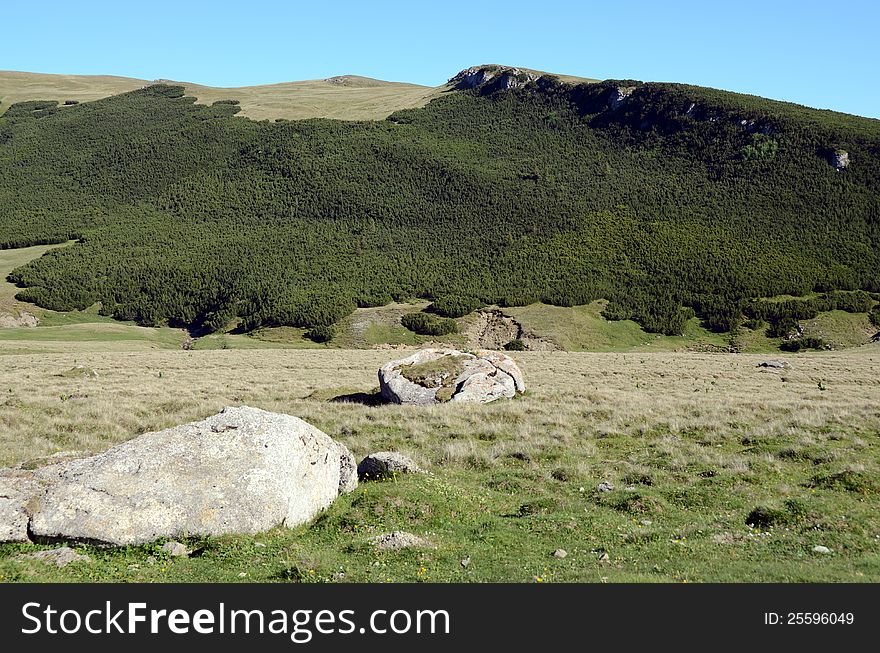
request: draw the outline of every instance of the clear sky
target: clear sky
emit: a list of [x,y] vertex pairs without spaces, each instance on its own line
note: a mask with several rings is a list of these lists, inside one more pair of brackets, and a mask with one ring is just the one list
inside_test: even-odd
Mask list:
[[464,67],[481,63],[500,63],[596,78],[630,78],[651,81],[678,81],[744,92],[880,118],[880,0],[740,0],[736,2],[675,0],[578,2],[549,0],[526,2],[385,0],[288,2],[261,0],[165,1],[23,0],[3,3],[0,69],[73,74],[112,74],[150,79],[165,78],[217,86],[238,86],[352,74],[432,85],[440,84]]

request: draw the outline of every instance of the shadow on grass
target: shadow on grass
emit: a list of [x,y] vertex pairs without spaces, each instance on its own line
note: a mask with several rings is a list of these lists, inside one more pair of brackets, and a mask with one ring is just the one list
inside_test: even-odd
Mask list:
[[328,401],[335,403],[354,403],[372,407],[383,405],[390,403],[378,392],[355,392],[353,393],[341,394],[328,399]]

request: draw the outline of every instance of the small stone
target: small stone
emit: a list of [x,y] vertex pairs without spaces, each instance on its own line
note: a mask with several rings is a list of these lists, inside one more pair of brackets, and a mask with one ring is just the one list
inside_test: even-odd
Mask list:
[[467,568],[470,564],[471,563],[471,559],[469,556],[462,559],[461,559],[460,563],[463,568]]
[[336,572],[332,575],[332,579],[335,581],[340,581],[344,580],[346,576],[345,572],[339,571],[340,572]]
[[648,519],[644,519],[640,521],[640,524],[644,526],[651,526],[653,522],[651,522],[653,521]]
[[370,539],[371,542],[377,549],[385,551],[392,551],[407,548],[429,548],[432,546],[430,542],[413,534],[403,531],[396,531],[388,534],[383,534]]
[[566,550],[561,548],[557,548],[553,553],[553,557],[560,559],[566,558],[568,554]]
[[597,491],[601,493],[606,493],[614,491],[615,487],[613,483],[604,481],[597,485]]
[[606,562],[610,560],[610,555],[606,552],[604,552],[599,555],[598,560],[602,562]]
[[362,480],[378,480],[392,478],[397,474],[403,474],[424,473],[424,470],[417,465],[408,457],[398,452],[383,451],[370,454],[363,459],[357,466],[357,475]]
[[776,369],[786,369],[790,367],[790,363],[784,360],[774,359],[776,360],[767,360],[759,362],[756,367]]
[[828,554],[833,553],[831,549],[825,546],[821,545],[817,545],[812,548],[813,552],[821,554]]
[[265,548],[266,546],[267,545],[261,542],[255,542],[254,546],[258,548]]
[[243,578],[247,576],[247,572],[240,572],[238,575],[238,577]]
[[189,549],[182,543],[175,541],[167,541],[162,547],[162,552],[172,557],[188,557],[190,553]]
[[21,555],[20,558],[37,560],[56,565],[57,567],[62,568],[70,564],[80,562],[90,562],[91,558],[87,555],[81,554],[66,546],[59,548]]

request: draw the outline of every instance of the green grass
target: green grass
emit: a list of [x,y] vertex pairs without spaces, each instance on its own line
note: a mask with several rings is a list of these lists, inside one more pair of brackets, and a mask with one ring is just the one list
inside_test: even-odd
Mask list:
[[[290,530],[281,528],[253,537],[225,537],[188,541],[199,554],[191,559],[168,559],[155,545],[117,550],[84,549],[96,561],[59,570],[41,563],[15,560],[16,554],[45,547],[26,545],[0,545],[0,577],[5,581],[265,582],[487,582],[734,582],[746,580],[777,582],[877,581],[880,577],[880,553],[864,540],[861,529],[875,522],[871,504],[842,500],[848,493],[832,490],[808,493],[807,516],[789,518],[775,527],[752,529],[743,524],[754,504],[737,496],[724,498],[735,486],[729,478],[690,478],[653,488],[640,487],[599,496],[577,484],[587,479],[559,482],[509,465],[504,471],[444,473],[438,477],[400,477],[394,482],[364,482],[354,494],[341,498],[310,525]],[[372,535],[397,529],[409,530],[430,539],[438,548],[377,554],[367,541]],[[819,542],[837,552],[825,556],[810,551]],[[562,547],[568,557],[556,560],[551,553]],[[822,526],[816,531],[809,522],[817,516]],[[466,557],[472,562],[465,568],[460,561]]]
[[567,351],[673,351],[687,349],[725,349],[729,346],[726,334],[717,334],[704,329],[696,317],[689,322],[682,336],[666,336],[648,333],[632,320],[608,321],[600,314],[607,304],[603,299],[584,306],[561,307],[544,304],[534,304],[524,307],[505,308],[504,312],[517,320],[526,332],[551,339]]
[[879,329],[871,324],[867,314],[856,314],[835,310],[819,314],[815,319],[801,321],[805,335],[819,337],[836,348],[843,348],[864,345]]

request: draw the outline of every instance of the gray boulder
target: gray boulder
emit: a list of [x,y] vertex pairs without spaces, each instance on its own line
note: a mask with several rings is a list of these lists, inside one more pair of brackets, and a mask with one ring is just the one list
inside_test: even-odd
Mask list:
[[510,398],[526,390],[522,373],[514,361],[503,353],[481,350],[473,354],[451,349],[422,349],[405,358],[387,363],[380,368],[378,375],[382,397],[387,401],[399,404],[434,404],[448,401],[455,402],[485,403],[502,398]]
[[396,452],[383,451],[370,454],[361,461],[357,468],[358,477],[362,480],[378,480],[390,478],[396,474],[419,473],[425,472],[407,456]]
[[[91,457],[67,461],[29,472],[9,469],[0,474],[0,482],[13,488],[12,499],[0,505],[0,539],[21,542],[23,534],[39,541],[84,541],[110,545],[137,545],[164,538],[262,532],[278,525],[294,526],[306,522],[332,503],[339,493],[357,486],[354,461],[349,451],[324,433],[296,417],[245,407],[229,408],[204,420],[140,436]],[[22,532],[22,514],[27,518]]]

